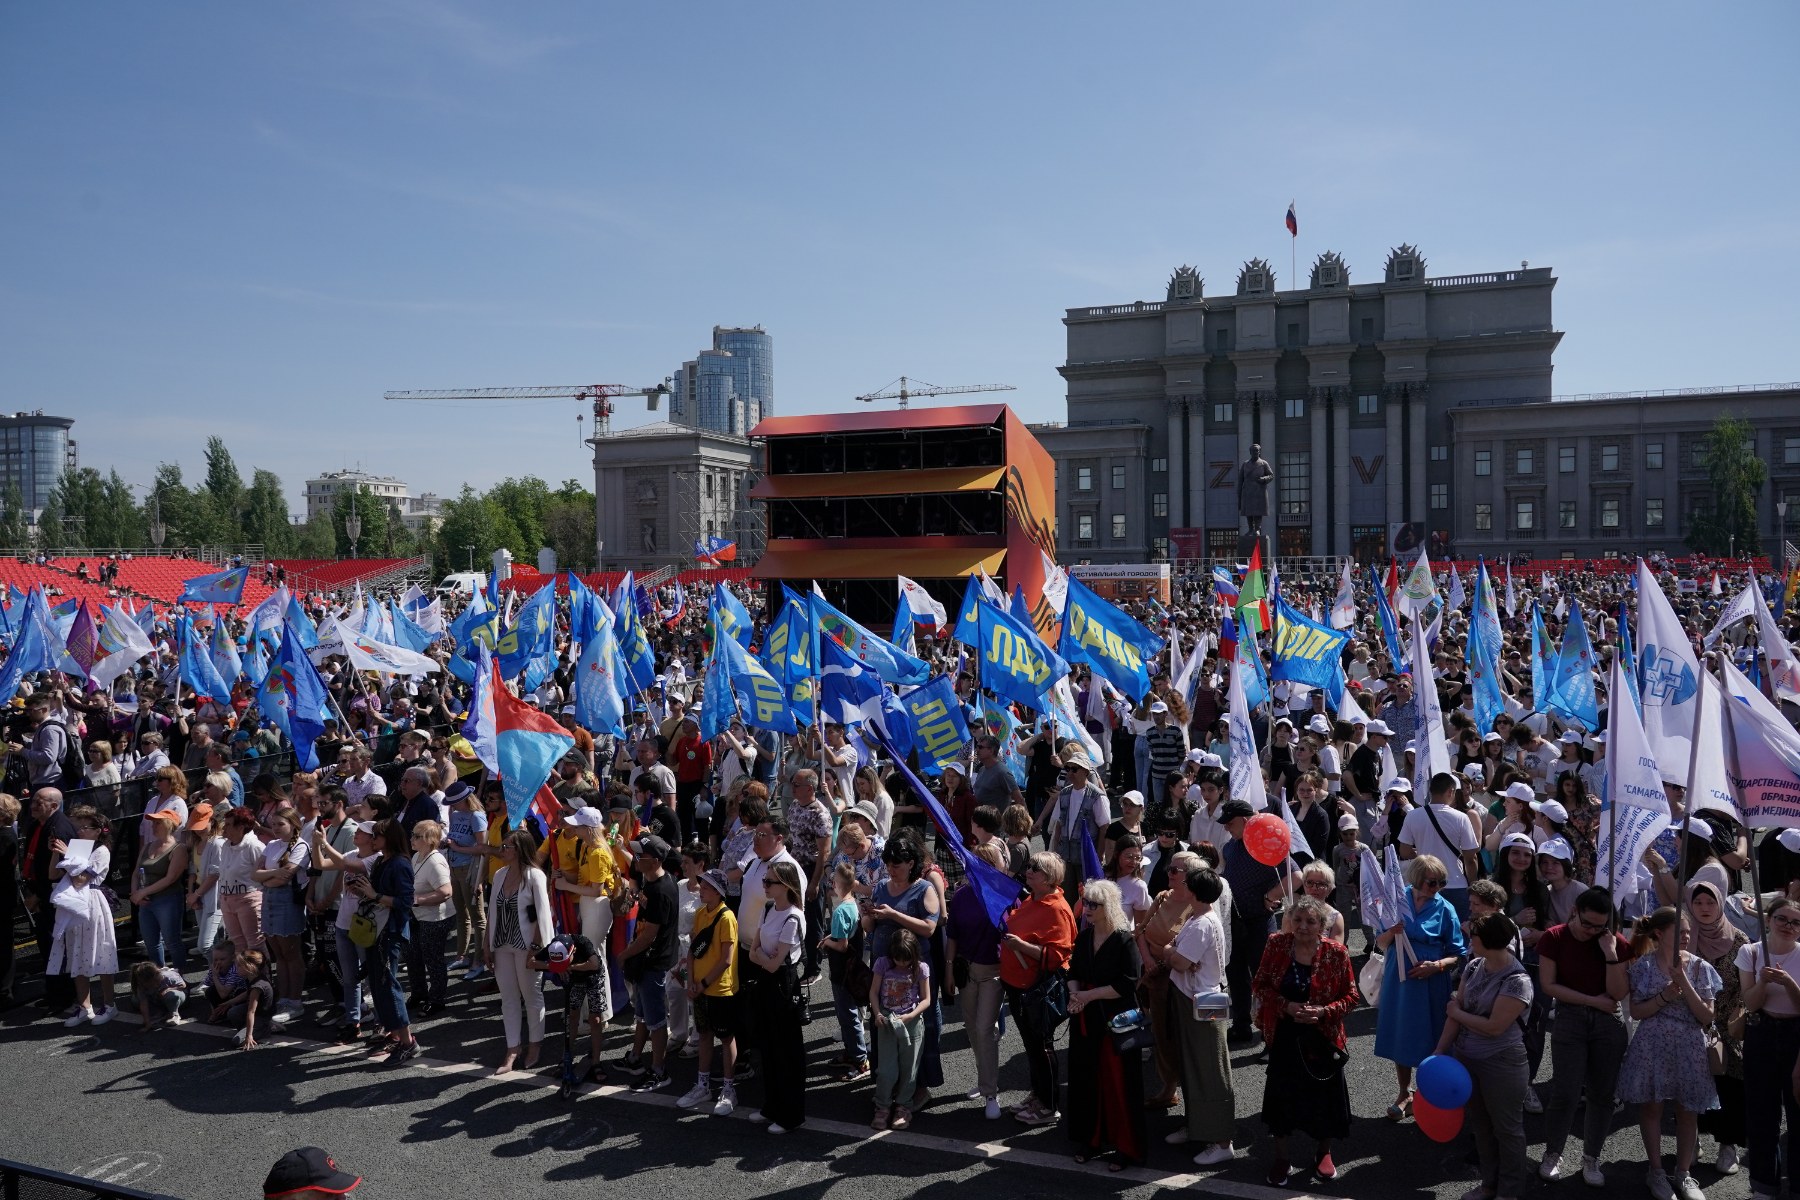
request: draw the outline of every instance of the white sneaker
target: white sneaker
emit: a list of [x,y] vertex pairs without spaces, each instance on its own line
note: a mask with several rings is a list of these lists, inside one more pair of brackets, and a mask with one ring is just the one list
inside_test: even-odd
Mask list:
[[712,1110],[713,1115],[720,1117],[728,1117],[735,1111],[737,1100],[734,1084],[724,1083],[720,1095]]
[[191,1019],[183,1017],[179,1012],[168,1015],[167,1022],[170,1026],[178,1027],[186,1024]]
[[1581,1174],[1584,1184],[1594,1188],[1606,1188],[1606,1182],[1596,1157],[1583,1156],[1581,1163]]
[[970,1090],[966,1094],[966,1099],[973,1101],[977,1100],[981,1100],[985,1098],[979,1087]]
[[1212,1166],[1232,1161],[1235,1157],[1235,1149],[1231,1143],[1224,1143],[1211,1146],[1193,1158],[1196,1164],[1202,1166]]
[[1542,1161],[1538,1170],[1539,1178],[1547,1182],[1555,1182],[1563,1176],[1563,1168],[1560,1156],[1553,1158],[1546,1156]]
[[1189,1139],[1189,1135],[1185,1129],[1178,1129],[1171,1132],[1165,1136],[1165,1140],[1166,1144],[1175,1145],[1183,1145],[1187,1143]]
[[116,1007],[107,1007],[101,1009],[92,1016],[92,1023],[96,1025],[102,1025],[108,1023],[116,1016],[118,1011]]
[[93,1020],[95,1014],[91,1008],[83,1007],[78,1009],[63,1021],[63,1026],[71,1028],[76,1027]]
[[270,1019],[273,1026],[284,1027],[292,1022],[295,1016],[293,1012],[284,1009],[278,1004]]
[[984,1115],[987,1120],[998,1120],[1002,1115],[1002,1110],[996,1097],[988,1097],[985,1103]]
[[1543,1103],[1534,1085],[1528,1087],[1523,1103],[1523,1108],[1526,1113],[1533,1114],[1541,1114],[1543,1110]]
[[1647,1171],[1646,1180],[1647,1187],[1654,1200],[1674,1200],[1675,1194],[1674,1189],[1666,1172],[1658,1167]]
[[678,1107],[684,1109],[694,1109],[711,1098],[710,1088],[706,1082],[703,1080],[698,1082],[677,1100]]
[[1737,1148],[1731,1145],[1721,1145],[1716,1162],[1716,1169],[1722,1175],[1729,1176],[1737,1174],[1739,1170],[1739,1158]]
[[788,1128],[772,1121],[767,1127],[767,1133],[778,1135],[788,1133]]
[[1684,1173],[1675,1180],[1674,1184],[1676,1193],[1680,1200],[1706,1200],[1705,1195],[1695,1179],[1689,1174]]

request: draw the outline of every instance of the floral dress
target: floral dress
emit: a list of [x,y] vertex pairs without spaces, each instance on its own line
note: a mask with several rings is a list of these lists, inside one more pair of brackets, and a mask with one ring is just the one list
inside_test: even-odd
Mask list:
[[[1707,1055],[1707,1034],[1684,1001],[1667,1004],[1640,1022],[1626,1052],[1617,1082],[1617,1096],[1623,1102],[1633,1104],[1672,1101],[1691,1112],[1704,1112],[1719,1106]],[[1646,1001],[1668,987],[1671,982],[1656,954],[1648,954],[1631,963],[1628,974],[1632,1002]],[[1705,999],[1713,999],[1723,986],[1719,975],[1707,961],[1684,953],[1682,967],[1696,994]]]

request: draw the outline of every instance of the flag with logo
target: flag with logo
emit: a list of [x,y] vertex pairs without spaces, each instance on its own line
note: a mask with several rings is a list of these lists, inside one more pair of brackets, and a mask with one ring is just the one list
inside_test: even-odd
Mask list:
[[1284,680],[1322,689],[1335,709],[1340,701],[1345,682],[1340,654],[1349,638],[1348,634],[1313,621],[1298,612],[1281,597],[1277,595],[1275,606],[1276,632],[1270,678],[1279,681]]
[[981,685],[1001,696],[1039,711],[1046,711],[1050,706],[1047,695],[1056,682],[1069,673],[1067,662],[1041,640],[1031,625],[982,597],[976,599],[978,638],[970,647],[976,651],[977,673]]
[[574,738],[552,717],[528,705],[513,695],[496,677],[491,688],[498,769],[503,783],[509,819],[516,825],[525,819],[536,793],[545,783],[558,760],[574,746]]
[[184,580],[178,603],[192,603],[235,605],[240,602],[249,572],[248,566],[194,577]]
[[897,576],[898,591],[905,602],[915,622],[937,632],[945,630],[949,623],[948,613],[944,604],[931,596],[930,592],[921,585],[905,576]]
[[1589,731],[1597,728],[1599,720],[1598,705],[1594,679],[1595,659],[1579,603],[1571,607],[1557,666],[1556,683],[1548,705],[1539,702],[1541,707]]
[[1076,577],[1068,580],[1058,652],[1069,662],[1084,662],[1132,702],[1140,701],[1150,689],[1150,678],[1145,659],[1159,652],[1163,641],[1140,623],[1097,594]]
[[837,641],[856,658],[868,665],[885,682],[895,684],[922,684],[931,677],[928,664],[868,630],[841,612],[816,591],[808,599],[821,642],[826,637]]
[[1272,620],[1262,568],[1261,543],[1260,538],[1252,551],[1235,607],[1239,626],[1253,633],[1267,632],[1272,628]]
[[[1670,809],[1657,760],[1633,704],[1616,703],[1609,705],[1607,768],[1603,790],[1603,810],[1597,822],[1596,867],[1606,886],[1616,897],[1636,893],[1635,874],[1643,855],[1670,822]],[[1609,694],[1623,694],[1622,663],[1615,658],[1609,682]]]

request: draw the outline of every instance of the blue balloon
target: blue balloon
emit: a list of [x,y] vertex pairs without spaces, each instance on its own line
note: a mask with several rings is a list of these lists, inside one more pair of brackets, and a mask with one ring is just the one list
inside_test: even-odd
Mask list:
[[1432,1055],[1421,1062],[1417,1069],[1417,1087],[1420,1094],[1434,1106],[1441,1109],[1458,1109],[1466,1105],[1472,1093],[1472,1079],[1466,1067],[1455,1058],[1443,1055]]

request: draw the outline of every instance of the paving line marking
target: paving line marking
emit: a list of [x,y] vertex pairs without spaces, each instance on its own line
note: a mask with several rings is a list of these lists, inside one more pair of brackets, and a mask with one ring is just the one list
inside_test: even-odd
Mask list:
[[[1200,1191],[1247,1200],[1343,1200],[1339,1197],[1219,1178],[1194,1172],[1170,1173],[1132,1166],[1116,1172],[1097,1160],[1077,1165],[1069,1157],[994,1141],[973,1142],[908,1130],[875,1132],[864,1125],[809,1117],[803,1129],[830,1134],[856,1143],[888,1141],[905,1148],[934,1151],[987,1161],[1016,1164],[1093,1178],[1176,1189],[1193,1187]],[[534,1091],[557,1093],[561,1082],[551,1080],[536,1069],[497,1076],[480,1063],[440,1060],[421,1054],[402,1069],[420,1069],[443,1075],[473,1075],[521,1085]],[[575,1098],[591,1095],[649,1107],[675,1109],[687,1115],[701,1115],[678,1109],[675,1096],[657,1093],[639,1093],[620,1085],[582,1083]],[[289,1045],[332,1058],[367,1054],[365,1045],[324,1043],[292,1033],[278,1032],[258,1041],[260,1046]],[[181,1027],[222,1040],[235,1036],[231,1029],[190,1020]],[[758,1123],[754,1113],[740,1110],[727,1119]],[[137,1015],[120,1012],[116,1022],[141,1023]]]

